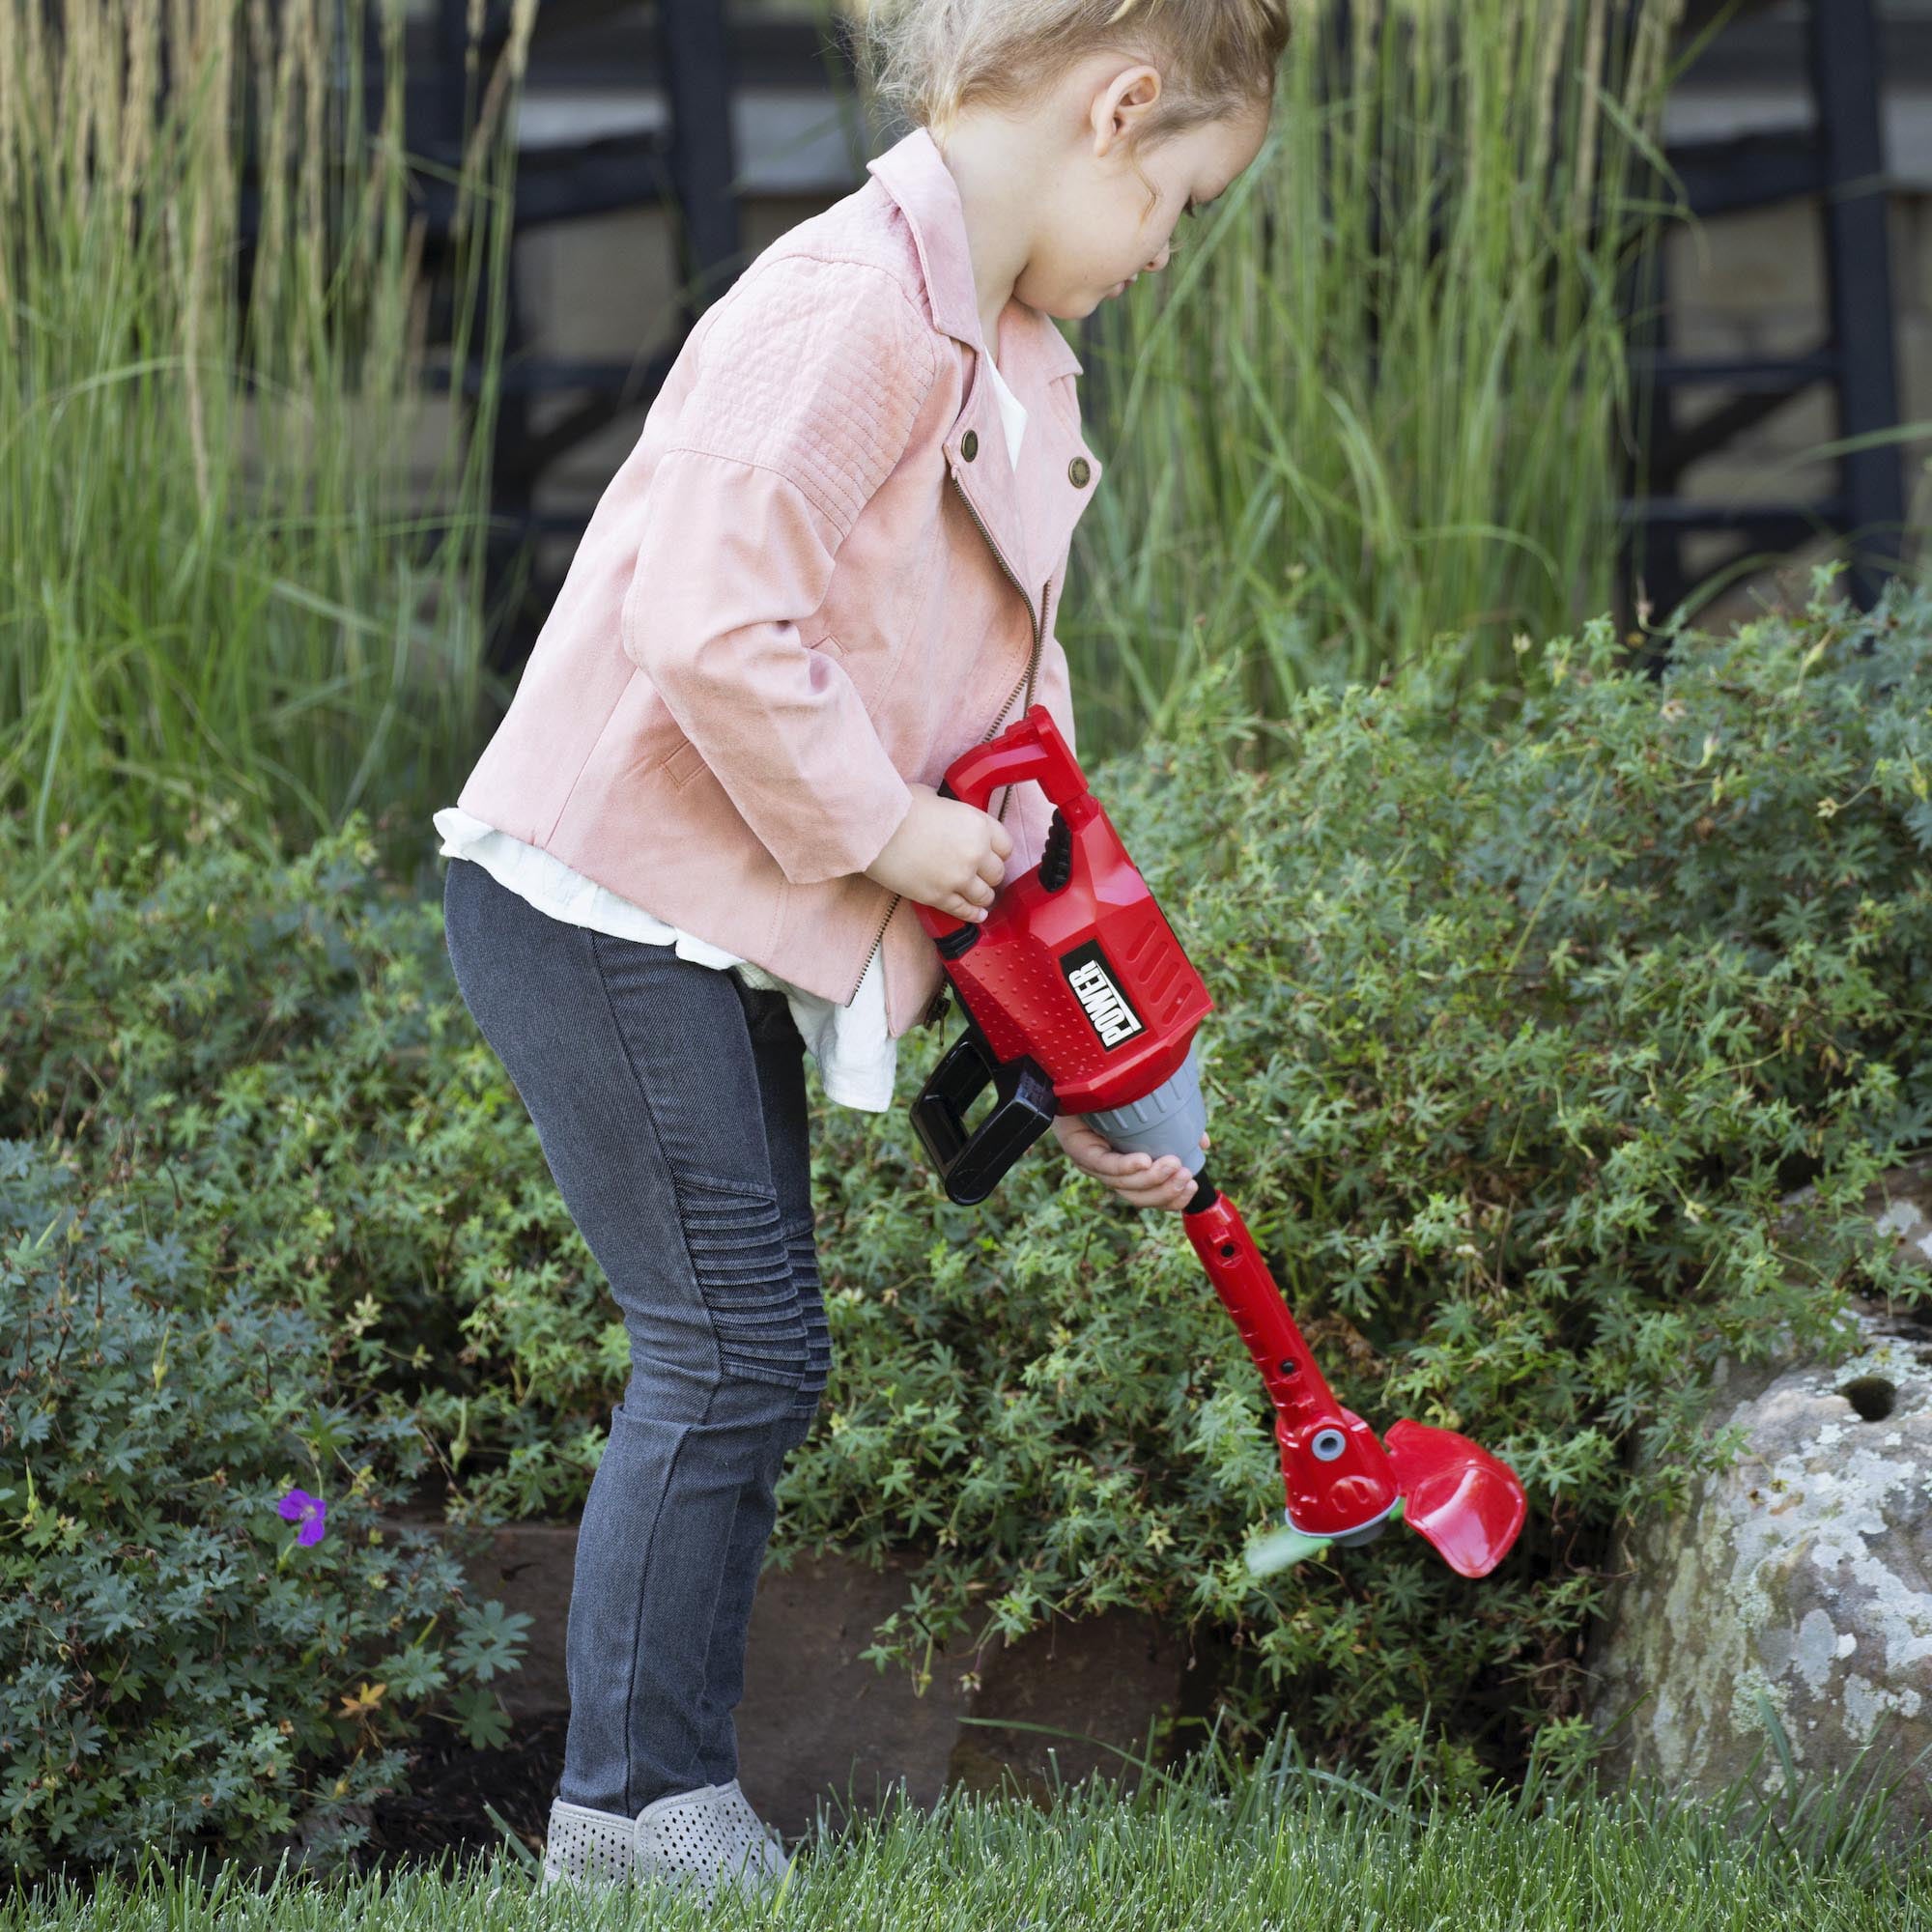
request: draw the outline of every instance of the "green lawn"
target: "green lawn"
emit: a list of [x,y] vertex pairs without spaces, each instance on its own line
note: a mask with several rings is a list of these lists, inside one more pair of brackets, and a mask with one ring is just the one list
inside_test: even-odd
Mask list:
[[907,1810],[863,1824],[798,1856],[789,1897],[767,1907],[722,1906],[707,1919],[692,1903],[537,1890],[516,1857],[454,1879],[424,1873],[384,1879],[251,1885],[235,1871],[203,1885],[158,1866],[140,1884],[60,1891],[0,1904],[0,1932],[319,1932],[355,1926],[360,1932],[719,1924],[841,1928],[1200,1927],[1209,1932],[1602,1932],[1628,1927],[1646,1932],[1905,1932],[1932,1926],[1932,1861],[1891,1849],[1854,1804],[1806,1805],[1783,1834],[1764,1825],[1759,1806],[1675,1807],[1629,1795],[1507,1798],[1452,1806],[1402,1802],[1300,1767],[1217,1792],[1195,1780],[1125,1800],[1105,1785],[1073,1787],[1049,1810],[1013,1799],[950,1793],[930,1815]]

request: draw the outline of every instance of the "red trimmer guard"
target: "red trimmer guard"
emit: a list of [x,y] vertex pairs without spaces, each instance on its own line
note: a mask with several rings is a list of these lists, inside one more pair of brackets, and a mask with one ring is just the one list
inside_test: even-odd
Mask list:
[[1526,1495],[1515,1474],[1494,1456],[1457,1432],[1403,1419],[1392,1425],[1383,1438],[1405,1504],[1405,1520],[1432,1545],[1454,1571],[1471,1579],[1485,1576],[1502,1560],[1521,1528],[1526,1513]]

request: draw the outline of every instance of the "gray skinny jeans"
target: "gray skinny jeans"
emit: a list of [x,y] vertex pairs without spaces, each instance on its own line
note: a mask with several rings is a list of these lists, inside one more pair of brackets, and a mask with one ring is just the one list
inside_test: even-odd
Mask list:
[[469,859],[451,858],[444,881],[445,940],[461,994],[529,1112],[561,1199],[611,1287],[629,1336],[630,1375],[582,1514],[565,1643],[571,1710],[559,1797],[569,1803],[632,1816],[656,1799],[737,1776],[733,1712],[741,1697],[748,1625],[785,1454],[808,1435],[830,1365],[811,1212],[804,1048],[781,991],[748,988],[736,975],[679,959],[672,948],[618,938],[551,919]]

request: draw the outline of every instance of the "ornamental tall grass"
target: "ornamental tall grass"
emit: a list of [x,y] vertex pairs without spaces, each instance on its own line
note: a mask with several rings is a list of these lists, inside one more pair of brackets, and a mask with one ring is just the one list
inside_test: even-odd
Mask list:
[[1110,462],[1107,481],[1081,525],[1064,631],[1095,749],[1171,728],[1201,662],[1240,658],[1247,700],[1261,716],[1281,716],[1293,692],[1398,670],[1437,684],[1513,672],[1513,638],[1554,636],[1606,608],[1613,589],[1619,423],[1629,409],[1617,274],[1654,235],[1652,212],[1632,195],[1633,161],[1656,123],[1678,0],[1363,0],[1348,8],[1303,0],[1281,71],[1267,145],[1212,209],[1182,219],[1169,267],[1095,313],[1084,360],[1089,431]]
[[454,357],[481,339],[487,375],[468,438],[458,411],[432,411],[424,380],[425,232],[404,151],[402,6],[383,0],[0,0],[0,808],[23,810],[43,852],[106,826],[167,841],[190,818],[231,819],[265,849],[305,841],[354,809],[446,785],[469,756],[479,655],[481,536],[502,307],[506,102],[520,71],[533,0],[521,0],[505,63],[470,88],[469,147],[456,180]]

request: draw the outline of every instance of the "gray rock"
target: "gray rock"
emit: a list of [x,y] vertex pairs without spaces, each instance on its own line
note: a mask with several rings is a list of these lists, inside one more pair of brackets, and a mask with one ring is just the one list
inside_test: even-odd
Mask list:
[[1921,1267],[1932,1265],[1932,1159],[1925,1159],[1887,1174],[1866,1197],[1864,1205],[1879,1228],[1892,1234],[1900,1257]]
[[444,1529],[464,1562],[467,1577],[481,1601],[499,1601],[507,1611],[530,1615],[522,1667],[493,1682],[508,1716],[517,1720],[567,1712],[569,1704],[563,1641],[577,1541],[576,1525],[535,1522],[505,1524],[489,1531]]
[[[1932,1324],[1861,1303],[1854,1308],[1858,1351],[1835,1366],[1807,1360],[1720,1366],[1704,1433],[1738,1427],[1747,1446],[1733,1466],[1696,1482],[1684,1511],[1623,1527],[1612,1566],[1618,1574],[1592,1649],[1593,1723],[1611,1733],[1610,1769],[1656,1776],[1679,1790],[1720,1791],[1752,1765],[1763,1795],[1776,1799],[1785,1783],[1776,1744],[1758,1704],[1761,1693],[1777,1717],[1800,1775],[1849,1768],[1868,1744],[1882,1780],[1906,1774],[1892,1803],[1902,1817],[1932,1826],[1927,1748],[1932,1746]],[[1902,1235],[1925,1217],[1918,1208],[1894,1215]]]

